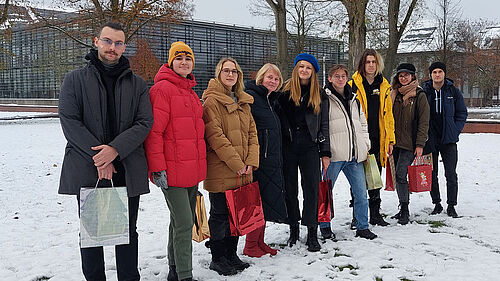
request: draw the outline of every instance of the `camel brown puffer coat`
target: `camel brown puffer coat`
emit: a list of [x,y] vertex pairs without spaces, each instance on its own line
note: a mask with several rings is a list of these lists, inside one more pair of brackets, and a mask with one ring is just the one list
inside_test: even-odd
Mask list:
[[221,83],[214,79],[211,79],[207,88],[203,94],[202,98],[204,102],[203,119],[205,123],[205,137],[207,145],[207,176],[204,182],[204,187],[207,191],[215,193],[233,189],[252,181],[252,175],[238,178],[237,172],[247,165],[250,165],[257,169],[259,164],[259,147],[256,126],[253,118],[251,112],[250,104],[253,103],[253,97],[244,92],[236,93],[238,103],[232,99],[229,92]]

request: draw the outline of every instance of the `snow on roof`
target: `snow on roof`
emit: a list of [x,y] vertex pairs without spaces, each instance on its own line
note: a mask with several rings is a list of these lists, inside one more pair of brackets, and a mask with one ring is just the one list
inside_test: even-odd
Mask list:
[[398,47],[398,53],[408,53],[421,52],[434,51],[439,49],[438,29],[435,22],[427,21],[420,21],[416,26],[410,29],[404,34],[402,39]]
[[483,47],[490,47],[494,41],[496,41],[500,40],[500,26],[492,26],[485,28],[485,30],[483,31],[484,36]]

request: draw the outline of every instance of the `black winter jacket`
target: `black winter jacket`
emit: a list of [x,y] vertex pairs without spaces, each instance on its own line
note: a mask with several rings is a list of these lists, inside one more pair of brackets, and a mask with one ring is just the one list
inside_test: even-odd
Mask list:
[[61,126],[67,141],[60,179],[59,193],[78,195],[82,186],[95,186],[98,175],[92,157],[99,152],[91,149],[91,147],[103,144],[107,144],[115,148],[118,153],[117,159],[123,164],[128,197],[134,197],[149,192],[148,170],[143,143],[153,124],[153,118],[148,89],[146,82],[127,69],[118,77],[115,87],[115,101],[116,115],[114,120],[117,128],[117,135],[109,144],[105,139],[104,123],[103,116],[107,116],[106,109],[106,90],[96,66],[89,62],[85,67],[68,73],[64,79],[61,89],[59,101],[59,114]]
[[280,121],[272,106],[276,99],[278,93],[273,92],[268,95],[268,91],[263,85],[256,85],[255,81],[247,81],[245,85],[245,92],[253,96],[254,102],[251,106],[251,110],[257,129],[260,150],[259,157],[259,169],[254,172],[254,178],[259,184],[264,214],[266,221],[285,222],[287,217],[284,189],[284,181],[282,168],[283,164],[282,155],[282,138]]
[[[305,113],[305,117],[308,129],[312,140],[318,144],[318,146],[320,157],[326,156],[331,158],[329,134],[329,101],[324,89],[320,88],[321,104],[320,113],[316,115],[312,107],[308,106]],[[284,92],[278,97],[278,101],[276,104],[276,110],[280,118],[283,136],[283,141],[293,142],[293,131],[290,120],[295,117],[294,114],[295,103],[290,98],[290,92]]]

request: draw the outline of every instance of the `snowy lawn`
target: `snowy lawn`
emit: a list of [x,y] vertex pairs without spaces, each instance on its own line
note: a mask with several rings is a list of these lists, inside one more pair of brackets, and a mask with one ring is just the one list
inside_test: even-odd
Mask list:
[[[380,237],[371,241],[354,237],[354,232],[348,228],[352,211],[348,206],[349,195],[347,182],[343,174],[335,187],[335,218],[332,225],[338,240],[322,241],[322,252],[309,253],[305,247],[306,228],[301,227],[301,242],[292,248],[282,247],[276,257],[251,258],[241,257],[253,265],[238,275],[224,278],[208,268],[211,257],[206,246],[194,242],[194,278],[201,280],[437,280],[498,280],[500,273],[500,173],[500,135],[486,134],[463,134],[459,143],[459,203],[456,209],[461,218],[451,219],[444,214],[429,216],[433,206],[428,193],[412,194],[410,206],[411,224],[404,226],[397,225],[395,220],[388,218],[397,212],[397,196],[395,192],[382,191],[382,211],[392,226],[371,228]],[[58,119],[0,121],[0,174],[0,280],[19,281],[52,280],[82,280],[78,242],[79,224],[75,197],[56,194],[65,143]],[[168,273],[166,250],[169,213],[161,192],[151,184],[151,193],[141,197],[138,227],[140,248],[139,258],[142,280],[165,280]],[[268,223],[266,241],[278,246],[285,243],[288,237],[288,226]],[[109,280],[116,280],[113,246],[105,249],[106,261],[106,272]],[[442,197],[446,202],[446,191],[442,163],[440,169]],[[245,238],[240,240],[238,252],[241,254]]]

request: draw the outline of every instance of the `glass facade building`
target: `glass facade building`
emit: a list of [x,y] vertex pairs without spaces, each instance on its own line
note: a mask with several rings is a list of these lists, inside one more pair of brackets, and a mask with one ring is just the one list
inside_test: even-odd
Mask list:
[[[170,24],[156,22],[143,27],[128,45],[124,55],[130,57],[136,53],[138,40],[142,39],[147,41],[152,52],[162,64],[167,61],[170,44],[176,41],[183,41],[191,47],[195,54],[195,64],[194,75],[198,84],[194,90],[200,95],[208,84],[209,79],[213,78],[215,67],[220,58],[227,56],[234,57],[242,67],[246,80],[251,78],[264,63],[276,61],[276,37],[274,31],[261,30],[248,27],[242,27],[197,21],[185,21],[180,23]],[[58,98],[59,89],[65,74],[86,64],[85,55],[89,52],[88,48],[54,29],[43,27],[35,27],[26,26],[13,28],[10,38],[0,37],[0,94],[0,98]],[[345,55],[341,41],[326,38],[310,37],[307,41],[305,52],[309,52],[317,57],[322,67],[324,63],[327,68],[336,63],[345,63]],[[291,42],[289,46],[290,60],[292,64],[294,55]],[[324,76],[319,73],[321,84]],[[69,28],[78,29],[76,25]]]

